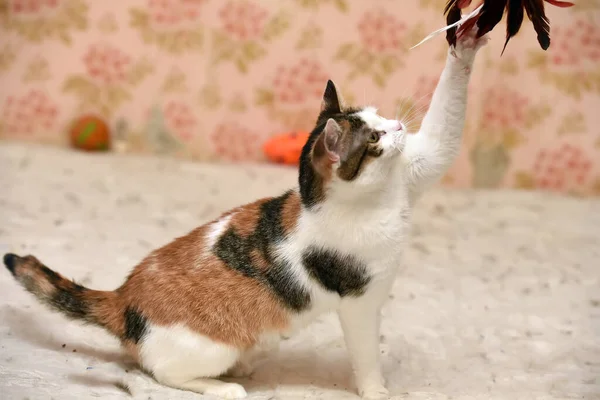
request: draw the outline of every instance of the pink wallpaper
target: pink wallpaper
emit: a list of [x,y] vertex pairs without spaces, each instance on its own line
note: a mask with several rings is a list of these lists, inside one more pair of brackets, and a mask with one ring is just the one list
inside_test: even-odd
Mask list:
[[[276,133],[312,128],[327,77],[331,77],[342,89],[348,102],[376,104],[384,115],[406,114],[416,129],[444,63],[446,43],[442,35],[413,50],[408,48],[445,22],[442,13],[445,0],[132,0],[124,1],[58,0],[0,0],[0,138],[67,145],[69,124],[81,113],[93,112],[104,117],[116,129],[119,148],[132,152],[145,152],[212,161],[264,161],[261,144]],[[600,193],[600,0],[579,0],[571,10],[548,7],[553,41],[548,52],[540,50],[528,20],[501,58],[504,22],[495,29],[491,44],[482,53],[473,78],[464,147],[457,163],[444,179],[444,184],[456,186],[537,188],[586,195]]]

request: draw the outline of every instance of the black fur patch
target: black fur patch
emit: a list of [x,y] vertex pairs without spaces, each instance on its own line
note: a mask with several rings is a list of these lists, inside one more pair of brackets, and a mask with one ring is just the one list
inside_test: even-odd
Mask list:
[[312,278],[319,282],[327,291],[336,292],[341,296],[361,296],[372,278],[367,274],[366,266],[356,258],[350,255],[342,255],[336,252],[315,247],[311,247],[303,253],[303,263]]
[[304,206],[310,209],[323,200],[324,196],[323,179],[315,170],[311,161],[311,154],[314,144],[325,127],[325,123],[321,123],[312,131],[307,141],[302,150],[299,163],[299,184],[301,199]]
[[4,263],[6,267],[11,273],[14,277],[16,275],[15,270],[16,267],[20,259],[20,257],[15,254],[9,253],[8,253],[4,255],[3,260]]
[[52,305],[68,316],[75,319],[87,319],[89,312],[89,306],[83,295],[88,289],[64,278],[60,275],[46,266],[40,263],[39,266],[40,270],[46,277],[48,281],[55,287],[55,291],[49,301],[53,304]]
[[[260,215],[256,229],[250,236],[244,238],[236,233],[234,228],[230,228],[222,234],[219,240],[215,245],[215,254],[228,266],[251,278],[256,279],[269,286],[287,307],[295,311],[302,311],[310,306],[310,294],[300,286],[290,274],[291,266],[286,262],[278,260],[274,257],[272,246],[283,240],[285,235],[281,219],[281,212],[285,202],[292,192],[288,192],[283,195],[269,200],[262,204],[260,211]],[[252,251],[257,251],[270,266],[265,272],[255,265],[254,266],[250,255]]]
[[46,277],[49,282],[60,290],[61,288],[66,291],[71,291],[80,293],[89,290],[73,281],[66,279],[56,272],[44,265],[40,263],[39,267],[41,271]]
[[147,332],[147,319],[133,308],[127,307],[124,313],[124,321],[125,325],[124,338],[132,341],[137,344],[144,337]]
[[89,312],[89,308],[87,303],[82,296],[82,292],[78,290],[72,290],[75,288],[64,288],[60,286],[55,286],[56,289],[50,300],[53,306],[72,318],[77,319],[86,319]]
[[343,179],[349,181],[354,180],[358,175],[360,171],[364,161],[369,149],[368,145],[365,145],[357,149],[346,158],[340,165],[338,171],[338,175]]
[[63,278],[57,273],[44,265],[40,265],[41,270],[47,278],[49,282],[56,286]]
[[225,264],[247,276],[253,278],[261,278],[260,274],[252,265],[250,254],[251,249],[249,241],[239,235],[233,230],[233,229],[229,229],[223,233],[215,247],[216,254]]

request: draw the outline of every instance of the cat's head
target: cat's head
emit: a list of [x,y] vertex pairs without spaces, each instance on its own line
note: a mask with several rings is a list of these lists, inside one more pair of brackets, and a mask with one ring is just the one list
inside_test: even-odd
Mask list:
[[300,186],[303,202],[307,206],[312,206],[325,199],[326,194],[332,192],[350,196],[386,184],[396,159],[401,153],[404,145],[405,126],[399,121],[386,119],[378,115],[374,107],[357,108],[344,106],[334,83],[330,80],[327,84],[324,94],[320,113],[316,125],[303,149],[300,162]]

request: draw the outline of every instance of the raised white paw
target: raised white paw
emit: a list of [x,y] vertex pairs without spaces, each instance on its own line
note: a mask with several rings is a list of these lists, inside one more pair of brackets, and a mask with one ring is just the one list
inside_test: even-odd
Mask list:
[[378,385],[376,386],[371,386],[365,387],[360,390],[360,395],[363,399],[368,400],[380,400],[389,399],[389,391],[383,386]]
[[476,37],[478,28],[476,24],[473,28],[463,33],[457,38],[456,45],[450,49],[451,54],[468,65],[470,65],[473,61],[477,52],[488,43],[489,39],[487,34],[479,38]]
[[248,397],[244,387],[236,383],[224,383],[218,386],[212,387],[204,391],[204,394],[212,395],[220,397],[224,399],[242,399]]

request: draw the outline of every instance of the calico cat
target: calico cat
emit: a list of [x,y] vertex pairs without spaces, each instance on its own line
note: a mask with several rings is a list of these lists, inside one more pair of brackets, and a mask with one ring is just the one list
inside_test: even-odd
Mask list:
[[409,219],[414,202],[424,189],[445,173],[458,151],[464,123],[468,82],[475,53],[488,39],[476,39],[472,33],[463,37],[449,51],[448,59],[419,133],[408,135],[402,122],[380,117],[374,108],[354,108],[343,105],[333,82],[327,83],[319,116],[301,155],[298,187],[278,197],[259,200],[232,210],[151,253],[134,269],[123,285],[114,291],[96,291],[79,285],[48,268],[33,256],[4,255],[4,263],[20,284],[44,303],[71,318],[100,326],[120,338],[125,349],[160,383],[173,387],[232,399],[246,397],[242,385],[217,380],[220,375],[247,375],[282,336],[289,336],[325,312],[338,311],[360,396],[369,399],[387,398],[388,394],[380,368],[379,333],[379,311],[391,288],[409,232]]

